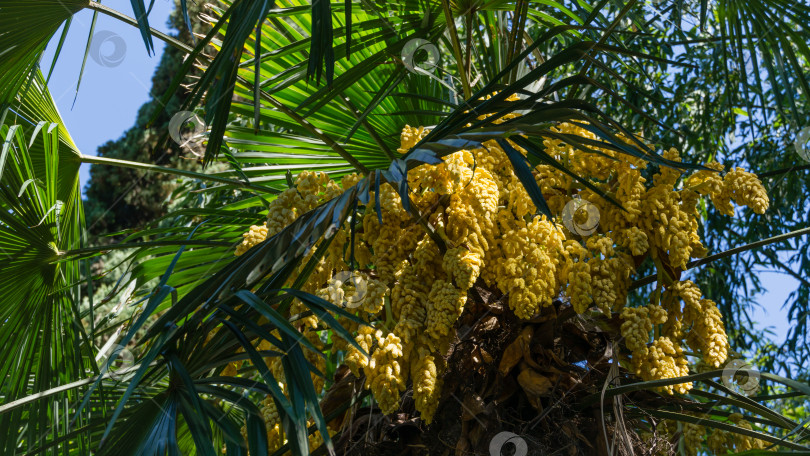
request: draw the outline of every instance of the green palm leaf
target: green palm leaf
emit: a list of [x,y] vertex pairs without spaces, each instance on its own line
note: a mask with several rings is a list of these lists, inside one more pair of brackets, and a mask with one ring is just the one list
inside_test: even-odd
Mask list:
[[[78,288],[68,286],[80,280],[79,261],[58,261],[64,251],[82,246],[84,220],[79,191],[77,153],[63,146],[58,123],[42,122],[28,128],[29,138],[21,125],[3,125],[0,130],[4,141],[0,159],[0,274],[3,278],[0,288],[2,299],[0,306],[0,355],[5,361],[0,368],[0,394],[4,404],[97,373],[92,347],[78,310],[80,298]],[[14,453],[18,447],[34,448],[53,439],[72,406],[77,400],[77,392],[70,390],[0,415],[0,440],[4,453]],[[56,111],[39,75],[25,101],[39,101],[21,112]],[[87,446],[84,438],[75,440],[76,445]],[[85,422],[87,413],[81,415],[80,422]]]
[[2,59],[2,71],[0,71],[0,121],[12,102],[17,98],[19,92],[26,90],[26,83],[34,77],[41,56],[51,37],[62,24],[88,4],[79,0],[55,0],[17,1],[11,0],[0,3],[0,30],[4,30],[0,37],[0,55]]

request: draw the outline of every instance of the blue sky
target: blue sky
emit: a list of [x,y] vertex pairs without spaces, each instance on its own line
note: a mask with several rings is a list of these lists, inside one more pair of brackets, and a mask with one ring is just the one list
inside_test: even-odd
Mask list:
[[[75,15],[66,40],[49,83],[49,89],[72,137],[83,154],[95,155],[97,147],[109,140],[118,139],[134,122],[138,108],[148,99],[152,76],[162,54],[164,42],[154,39],[156,55],[149,56],[138,29],[102,14],[98,15],[94,33],[98,40],[100,55],[114,57],[125,48],[122,59],[107,65],[99,64],[93,57],[88,57],[77,97],[76,87],[93,15],[91,11],[85,10]],[[155,0],[149,19],[152,27],[163,32],[169,32],[167,21],[174,4],[173,0]],[[47,76],[61,32],[60,28],[46,50],[41,63],[43,73]],[[105,5],[131,16],[133,15],[129,0],[106,0]],[[86,182],[89,176],[89,165],[83,165],[81,171],[82,182]]]
[[774,340],[780,342],[784,340],[787,334],[789,327],[787,316],[788,308],[782,309],[782,307],[788,299],[788,295],[798,287],[799,282],[792,277],[788,276],[784,273],[774,272],[759,272],[759,276],[768,292],[760,296],[757,300],[760,305],[752,317],[761,323],[760,327],[772,326],[775,334]]
[[[73,138],[83,154],[95,155],[97,147],[109,140],[117,139],[127,129],[133,125],[138,108],[148,100],[152,76],[164,47],[163,41],[154,40],[156,55],[148,56],[138,29],[103,15],[98,16],[95,33],[104,42],[100,48],[100,56],[114,57],[122,51],[121,42],[126,47],[121,59],[109,65],[99,64],[94,58],[88,58],[78,95],[74,104],[78,76],[92,19],[92,11],[83,11],[76,15],[49,85],[50,91]],[[753,315],[760,328],[773,327],[776,341],[781,343],[788,331],[787,311],[781,309],[789,293],[797,288],[798,281],[782,273],[758,271],[768,292],[758,298],[760,306]],[[168,33],[167,20],[173,6],[173,0],[155,0],[153,9],[149,17],[151,27]],[[47,75],[60,34],[60,29],[46,51],[42,63],[43,70]],[[104,4],[131,16],[132,12],[129,0],[107,0]],[[89,165],[83,165],[81,172],[82,182],[87,182]]]

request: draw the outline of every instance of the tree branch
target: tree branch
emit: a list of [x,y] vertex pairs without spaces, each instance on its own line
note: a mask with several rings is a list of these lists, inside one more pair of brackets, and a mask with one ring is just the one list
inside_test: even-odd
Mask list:
[[[775,236],[731,249],[700,259],[688,263],[685,269],[686,270],[709,263],[713,261],[767,245],[783,241],[810,233],[810,227],[806,228]],[[656,275],[651,275],[635,281],[631,285],[629,289],[633,290],[656,281]]]
[[770,177],[778,175],[787,173],[793,171],[799,171],[803,170],[810,169],[810,164],[806,165],[796,166],[769,171],[757,174],[758,178],[762,179],[763,178]]
[[245,182],[216,176],[208,174],[143,163],[97,156],[82,155],[79,162],[83,163],[107,165],[151,171],[209,181],[230,185],[239,188],[264,193],[279,194],[280,190],[267,187],[253,185]]

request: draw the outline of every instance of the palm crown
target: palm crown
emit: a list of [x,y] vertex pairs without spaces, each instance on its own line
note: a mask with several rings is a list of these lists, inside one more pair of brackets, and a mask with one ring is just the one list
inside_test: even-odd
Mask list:
[[[316,428],[333,452],[327,426],[369,394],[323,395],[312,378],[325,377],[340,391],[339,358],[331,358],[321,373],[310,353],[327,353],[316,341],[301,337],[300,320],[314,317],[332,344],[341,339],[364,355],[371,348],[356,341],[357,326],[369,321],[305,287],[341,226],[354,246],[358,218],[376,215],[382,220],[381,186],[390,184],[406,212],[434,243],[446,248],[447,239],[413,191],[412,171],[493,140],[504,153],[531,206],[548,219],[561,215],[538,184],[537,169],[542,165],[598,198],[603,211],[626,211],[616,194],[550,149],[549,143],[646,165],[648,177],[665,170],[709,172],[703,164],[720,157],[759,168],[787,182],[806,182],[806,164],[795,165],[788,144],[772,140],[784,131],[799,131],[806,121],[809,6],[793,2],[597,2],[462,1],[392,2],[219,1],[201,17],[211,28],[191,45],[149,29],[146,3],[132,0],[135,20],[96,2],[0,1],[0,49],[4,49],[0,87],[3,129],[0,247],[9,260],[0,265],[2,359],[11,360],[0,368],[0,442],[7,453],[190,454],[268,454],[266,405],[256,398],[269,398],[288,442],[277,453],[307,454]],[[38,64],[46,44],[71,15],[85,7],[140,28],[147,50],[157,37],[189,55],[163,101],[168,101],[182,83],[193,82],[184,109],[197,112],[206,124],[204,162],[208,171],[189,171],[80,154],[62,124]],[[138,168],[181,176],[177,209],[128,233],[116,245],[96,247],[87,244],[78,178],[79,163]],[[707,387],[666,410],[644,402],[628,412],[640,430],[655,418],[727,431],[804,451],[802,423],[714,381],[723,373],[717,369],[687,375]],[[234,259],[232,250],[250,225],[260,225],[279,196],[292,193],[305,170],[323,172],[336,181],[357,172],[340,191],[323,198],[269,238]],[[97,324],[93,301],[83,308],[81,292],[94,283],[87,267],[92,258],[112,249],[126,250],[131,265],[109,297],[139,308],[125,320],[114,316]],[[717,233],[731,232],[729,239],[706,239],[716,250],[758,240],[755,246],[786,242],[808,232],[788,217],[761,228],[734,225],[704,207],[706,222]],[[718,274],[702,279],[702,290],[717,296],[731,338],[750,345],[753,335],[736,322],[746,313],[731,300],[742,290]],[[585,403],[681,383],[660,379],[634,383],[584,398]],[[801,397],[810,393],[807,383],[762,372],[775,390]],[[649,262],[637,266],[663,282],[689,268]],[[771,196],[772,203],[791,214],[802,214],[807,205],[805,188],[793,202]],[[757,431],[740,425],[720,404],[756,417]],[[740,266],[723,253],[716,255],[716,271],[731,271]],[[405,148],[401,136],[404,126],[427,127]],[[790,345],[801,348],[805,318],[798,316]],[[791,310],[795,316],[806,311],[806,280]],[[117,369],[121,350],[136,354],[124,369]],[[740,146],[725,136],[738,129],[749,143]],[[662,153],[672,145],[683,150],[680,160]],[[197,81],[184,78],[195,65],[204,71]],[[756,262],[775,265],[780,260],[772,252]],[[793,264],[808,261],[806,245]],[[576,123],[581,134],[559,129]],[[190,26],[185,0],[178,2]],[[614,446],[634,445],[611,437]]]

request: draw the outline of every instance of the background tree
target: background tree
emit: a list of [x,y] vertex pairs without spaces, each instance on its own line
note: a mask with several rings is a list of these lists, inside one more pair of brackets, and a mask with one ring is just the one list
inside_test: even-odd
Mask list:
[[[143,223],[164,215],[170,202],[169,197],[176,186],[175,179],[170,176],[125,168],[113,168],[94,165],[90,169],[90,178],[85,189],[85,206],[87,217],[91,222],[87,229],[94,235],[112,233],[139,226]],[[98,156],[190,169],[196,169],[195,156],[169,140],[166,135],[170,119],[185,101],[188,91],[183,86],[177,89],[167,103],[155,98],[155,94],[166,94],[173,77],[182,67],[184,54],[179,48],[167,46],[153,75],[149,100],[138,111],[135,124],[118,139],[103,144],[97,151]],[[168,20],[170,27],[178,32],[175,38],[189,45],[193,43],[191,34],[184,21],[183,13],[178,5]],[[193,18],[192,26],[195,33],[206,33],[207,27],[197,19],[203,5],[191,3],[188,10],[189,18]],[[191,71],[189,75],[196,75],[196,71]]]

